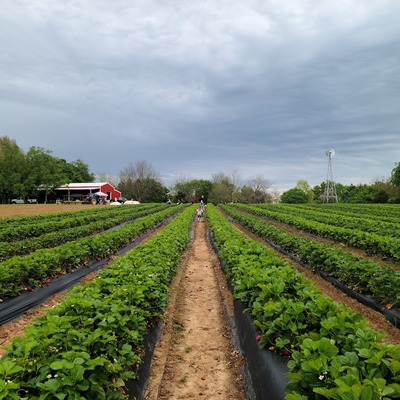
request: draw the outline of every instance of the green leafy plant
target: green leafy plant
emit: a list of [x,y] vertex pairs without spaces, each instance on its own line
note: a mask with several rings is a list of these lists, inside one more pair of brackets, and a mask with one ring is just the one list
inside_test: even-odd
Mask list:
[[[383,333],[370,328],[367,320],[342,304],[338,304],[326,297],[299,273],[261,244],[245,237],[231,226],[224,216],[218,213],[213,207],[209,207],[208,216],[213,234],[225,272],[232,285],[235,297],[243,301],[251,314],[258,331],[260,348],[266,351],[274,351],[285,357],[289,357],[290,381],[286,389],[286,399],[376,399],[399,398],[400,364],[400,346],[382,344]],[[249,220],[247,215],[245,221]]]
[[193,212],[188,208],[167,225],[164,230],[146,243],[136,248],[122,257],[118,257],[92,281],[83,286],[75,287],[57,307],[51,310],[43,317],[36,319],[33,325],[27,328],[24,337],[15,338],[11,345],[7,347],[7,355],[0,360],[0,380],[7,383],[0,387],[0,398],[40,400],[48,398],[65,399],[122,399],[127,397],[125,383],[126,379],[136,379],[138,369],[144,353],[143,345],[146,334],[157,322],[164,312],[168,296],[169,285],[189,240],[189,230],[193,220]]

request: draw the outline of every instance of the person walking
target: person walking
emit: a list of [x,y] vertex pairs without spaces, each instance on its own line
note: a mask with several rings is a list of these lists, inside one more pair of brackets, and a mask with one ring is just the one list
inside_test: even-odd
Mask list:
[[199,206],[202,210],[204,213],[205,209],[205,203],[203,199],[201,199],[199,205]]
[[197,209],[196,213],[197,217],[197,221],[200,222],[203,215],[203,211],[200,206]]

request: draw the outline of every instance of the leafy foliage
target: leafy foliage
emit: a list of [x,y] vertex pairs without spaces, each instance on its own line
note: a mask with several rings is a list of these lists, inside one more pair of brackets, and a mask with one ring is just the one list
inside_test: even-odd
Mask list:
[[219,256],[223,263],[225,272],[233,287],[235,297],[243,301],[252,315],[260,334],[259,346],[279,353],[289,359],[289,383],[286,389],[285,400],[316,399],[394,399],[400,397],[400,346],[380,343],[384,334],[370,328],[367,321],[350,309],[327,298],[298,272],[266,247],[257,242],[247,238],[232,227],[212,206],[207,211],[214,238],[219,249]]
[[307,203],[309,198],[308,197],[307,193],[305,193],[302,189],[298,188],[292,188],[294,189],[290,189],[282,194],[281,197],[281,201],[282,203],[295,204],[300,204]]
[[25,155],[15,142],[7,137],[0,137],[0,202],[7,203],[12,197],[23,196],[37,196],[37,187],[42,186],[48,192],[54,187],[67,182],[79,181],[84,182],[92,182],[95,176],[90,172],[87,164],[80,160],[69,163],[65,160],[53,156],[49,150],[34,146],[30,148]]
[[8,354],[0,359],[0,398],[27,400],[58,399],[118,400],[128,398],[124,387],[126,379],[136,379],[138,368],[144,354],[144,338],[146,334],[163,314],[167,301],[169,284],[174,275],[183,252],[189,240],[189,230],[193,220],[193,211],[188,209],[171,222],[166,229],[144,244],[139,246],[123,257],[117,258],[94,280],[84,286],[75,287],[59,305],[27,329],[24,337],[16,338],[8,348]]

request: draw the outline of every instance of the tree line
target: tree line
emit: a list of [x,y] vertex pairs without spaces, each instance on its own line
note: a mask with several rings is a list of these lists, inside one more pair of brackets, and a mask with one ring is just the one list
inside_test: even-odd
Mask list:
[[51,151],[38,147],[33,146],[25,154],[19,147],[14,140],[5,136],[0,138],[0,203],[9,203],[12,198],[17,197],[38,197],[38,186],[48,190],[63,184],[73,182],[94,182],[95,175],[89,171],[88,165],[81,160],[70,162],[60,158],[53,156]]
[[[306,180],[299,180],[295,187],[282,193],[274,188],[270,180],[260,175],[253,177],[242,183],[238,172],[219,172],[212,175],[210,180],[179,177],[171,190],[163,185],[159,173],[146,160],[138,160],[124,168],[116,178],[103,173],[98,176],[97,180],[111,183],[121,192],[124,197],[142,202],[182,202],[199,201],[203,197],[207,202],[220,203],[240,202],[245,203],[304,203],[323,202],[326,182],[311,187]],[[86,163],[79,159],[71,162],[53,156],[51,151],[35,146],[31,147],[26,154],[21,150],[14,140],[6,137],[0,137],[0,203],[8,203],[14,197],[37,197],[39,187],[48,191],[63,184],[75,182],[94,182],[96,178]],[[338,202],[353,203],[400,203],[400,163],[397,163],[391,173],[391,177],[386,180],[378,180],[371,184],[347,185],[335,183]]]
[[[351,203],[355,204],[368,203],[383,203],[400,204],[400,163],[396,163],[396,167],[392,170],[391,177],[385,180],[377,180],[370,184],[345,185],[340,183],[334,183],[337,196],[337,201],[341,203]],[[326,187],[326,181],[311,188],[306,180],[299,180],[295,187],[284,192],[280,197],[280,201],[284,203],[298,204],[307,203],[320,203],[324,202],[324,195]]]

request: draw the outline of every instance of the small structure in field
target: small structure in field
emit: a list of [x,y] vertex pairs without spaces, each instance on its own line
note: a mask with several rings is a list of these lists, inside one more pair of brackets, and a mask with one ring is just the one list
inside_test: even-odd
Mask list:
[[121,197],[121,192],[117,190],[114,186],[107,182],[92,182],[88,183],[70,183],[56,187],[47,196],[47,202],[60,202],[64,203],[69,202],[83,202],[90,195],[97,193],[103,193],[105,200],[112,201],[116,198]]

